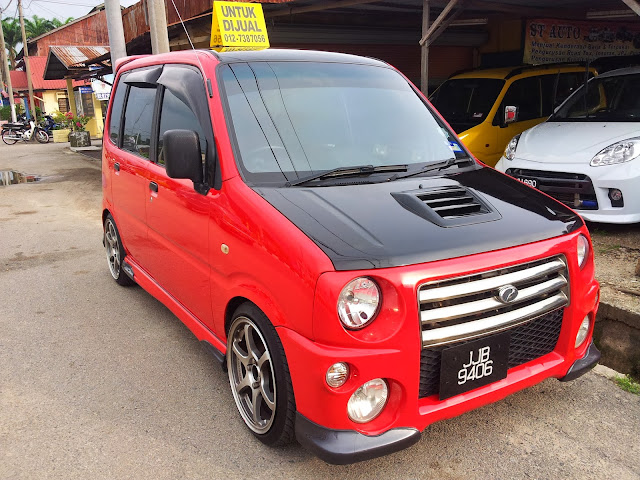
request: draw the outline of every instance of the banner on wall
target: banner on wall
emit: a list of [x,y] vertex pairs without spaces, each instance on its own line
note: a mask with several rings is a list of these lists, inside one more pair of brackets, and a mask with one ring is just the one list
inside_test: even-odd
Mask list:
[[639,23],[578,21],[551,19],[533,19],[527,21],[525,33],[524,50],[524,63],[537,64],[564,62],[584,61],[607,56],[619,56],[640,54],[640,27]]

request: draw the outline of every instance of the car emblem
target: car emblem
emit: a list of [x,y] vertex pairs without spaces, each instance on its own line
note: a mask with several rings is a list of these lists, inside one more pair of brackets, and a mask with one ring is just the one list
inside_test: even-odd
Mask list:
[[518,294],[518,290],[515,286],[511,285],[506,285],[501,287],[498,291],[498,297],[501,302],[506,304],[513,302],[517,298]]

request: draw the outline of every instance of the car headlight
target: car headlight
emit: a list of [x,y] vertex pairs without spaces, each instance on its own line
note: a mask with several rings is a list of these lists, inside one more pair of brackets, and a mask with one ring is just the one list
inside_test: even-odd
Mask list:
[[372,279],[365,277],[360,277],[349,282],[342,290],[338,298],[337,308],[339,317],[345,327],[354,330],[363,328],[375,318],[379,309],[381,296],[379,287]]
[[589,164],[595,167],[622,163],[630,161],[640,156],[640,137],[637,137],[615,143],[605,148],[595,155]]
[[578,264],[581,269],[584,266],[588,257],[589,249],[589,242],[585,235],[580,234],[577,239],[577,254]]
[[515,158],[515,154],[516,150],[521,134],[517,134],[517,135],[513,137],[507,145],[507,146],[504,153],[504,157],[508,160],[512,160]]

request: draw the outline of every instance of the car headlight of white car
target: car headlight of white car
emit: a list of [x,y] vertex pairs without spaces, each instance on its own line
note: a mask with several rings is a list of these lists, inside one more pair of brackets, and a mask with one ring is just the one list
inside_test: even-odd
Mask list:
[[630,161],[640,156],[640,137],[635,137],[611,145],[605,148],[595,155],[589,164],[595,167],[622,163]]
[[508,160],[512,160],[515,158],[515,154],[519,139],[521,135],[522,134],[517,134],[517,135],[513,137],[507,145],[507,146],[504,153],[504,157]]

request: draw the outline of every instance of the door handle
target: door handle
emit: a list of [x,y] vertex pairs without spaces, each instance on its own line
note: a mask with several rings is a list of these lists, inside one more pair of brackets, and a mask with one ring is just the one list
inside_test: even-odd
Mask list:
[[149,185],[150,190],[156,193],[158,192],[158,184],[155,182],[150,182]]
[[114,165],[114,170],[118,172],[119,170],[120,172],[120,164],[117,162],[115,162]]

